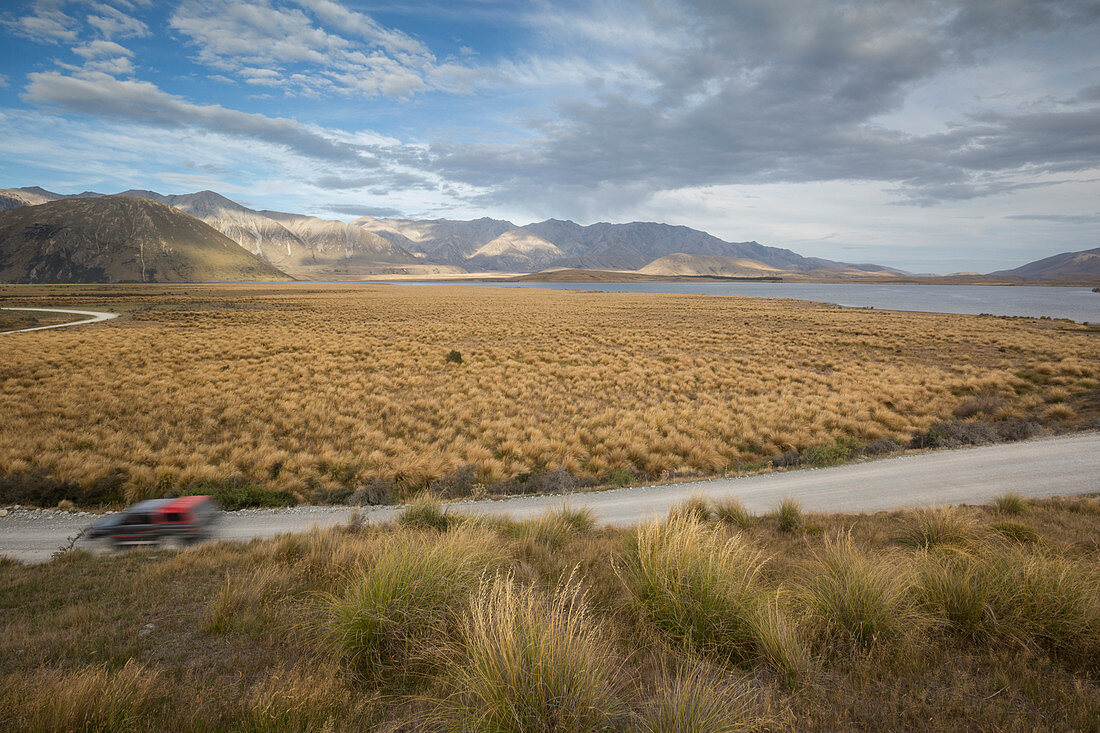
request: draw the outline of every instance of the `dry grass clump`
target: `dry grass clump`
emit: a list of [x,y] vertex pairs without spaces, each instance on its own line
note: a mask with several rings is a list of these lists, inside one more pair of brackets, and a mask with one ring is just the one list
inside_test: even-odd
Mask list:
[[783,532],[795,532],[799,530],[803,527],[804,521],[801,505],[798,501],[792,498],[784,498],[777,507],[774,513],[775,518],[778,528]]
[[1001,513],[1009,515],[1023,515],[1027,510],[1027,501],[1023,496],[1015,492],[1007,492],[994,498],[994,504],[997,510]]
[[542,543],[553,549],[557,549],[571,537],[592,531],[595,525],[595,521],[592,511],[586,508],[581,509],[565,507],[557,510],[547,512],[536,518],[520,522],[514,522],[506,525],[505,529],[513,537]]
[[119,669],[111,670],[104,664],[84,666],[72,671],[44,669],[22,679],[7,678],[1,686],[0,701],[7,712],[0,712],[0,719],[6,718],[13,728],[24,731],[131,731],[138,733],[161,725],[160,718],[166,698],[163,681],[157,671],[129,660]]
[[545,732],[578,733],[613,729],[625,711],[617,678],[621,664],[603,624],[589,613],[584,593],[575,585],[566,585],[548,596],[503,574],[484,582],[470,600],[458,634],[457,648],[448,656],[444,676],[449,694],[441,701],[437,716],[444,730],[529,733]]
[[896,539],[900,544],[922,549],[946,545],[965,546],[975,537],[976,524],[971,516],[955,506],[933,506],[906,512],[903,521],[903,527],[898,533]]
[[[121,503],[204,486],[224,487],[228,496],[254,500],[247,487],[285,493],[280,501],[402,501],[433,484],[457,496],[495,486],[511,494],[598,481],[610,484],[739,470],[791,451],[811,462],[830,463],[858,444],[903,444],[950,415],[966,395],[997,394],[1004,404],[993,417],[1017,433],[1034,423],[1000,418],[1067,406],[1100,380],[1100,340],[1049,322],[829,309],[809,304],[744,298],[376,285],[296,287],[189,286],[0,288],[0,302],[15,305],[47,296],[55,303],[117,309],[127,315],[95,329],[58,330],[6,336],[0,372],[0,502],[53,505],[65,499],[81,504]],[[462,352],[463,364],[446,364],[442,357],[452,349]],[[944,440],[985,439],[952,431]],[[1050,420],[1072,420],[1065,409],[1049,413]]]
[[677,674],[663,676],[653,693],[651,701],[645,706],[635,729],[647,733],[736,733],[742,731],[757,730],[763,727],[751,692],[723,681],[719,676],[697,665],[680,670]]
[[1013,546],[988,545],[975,552],[931,553],[921,562],[916,590],[924,608],[949,629],[973,639],[994,638],[1039,647],[1066,659],[1096,669],[1100,653],[1100,578],[1094,565]]
[[879,641],[893,639],[915,631],[921,624],[922,618],[912,605],[909,592],[909,580],[903,567],[889,558],[870,556],[854,545],[849,532],[827,540],[824,547],[814,553],[813,561],[804,567],[797,586],[797,598],[804,608],[809,621],[817,630],[820,637],[828,641],[849,641],[860,647],[868,647]]
[[427,493],[421,493],[412,500],[398,515],[396,521],[400,526],[418,529],[433,529],[439,531],[445,531],[451,526],[452,518],[446,513],[446,509],[442,502]]
[[711,519],[713,511],[708,500],[700,494],[694,494],[671,507],[668,512],[668,519],[672,520],[679,519],[701,523],[705,523]]
[[717,501],[713,503],[713,512],[716,519],[725,524],[745,530],[752,528],[756,524],[757,518],[744,505],[741,501],[735,498],[731,498]]
[[494,534],[475,528],[459,528],[442,536],[414,534],[394,535],[378,547],[379,555],[352,577],[344,594],[328,596],[326,602],[334,638],[357,667],[366,674],[377,677],[393,673],[420,652],[419,643],[445,621],[481,575],[503,566],[507,558],[506,551]]

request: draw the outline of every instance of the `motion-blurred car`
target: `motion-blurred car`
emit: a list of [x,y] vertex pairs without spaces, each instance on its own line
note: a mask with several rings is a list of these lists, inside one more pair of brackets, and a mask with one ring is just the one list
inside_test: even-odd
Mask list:
[[212,497],[200,495],[142,501],[93,525],[88,534],[91,539],[104,539],[116,545],[153,544],[174,540],[186,544],[197,542],[212,536],[219,510]]

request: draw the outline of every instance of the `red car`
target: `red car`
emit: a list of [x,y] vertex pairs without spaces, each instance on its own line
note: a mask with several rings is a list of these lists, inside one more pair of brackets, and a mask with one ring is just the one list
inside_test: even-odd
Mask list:
[[219,510],[210,496],[200,495],[174,498],[143,501],[94,525],[89,532],[89,537],[106,539],[116,545],[135,544],[158,544],[166,540],[175,539],[182,543],[192,543],[211,537]]

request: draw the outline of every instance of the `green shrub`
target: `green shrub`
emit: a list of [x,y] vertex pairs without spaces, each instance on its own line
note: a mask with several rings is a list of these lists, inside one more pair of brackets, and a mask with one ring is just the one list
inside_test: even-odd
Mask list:
[[460,352],[456,350],[452,350],[445,356],[445,362],[459,364],[463,363],[463,358]]
[[956,507],[949,506],[937,507],[936,506],[909,511],[903,519],[903,526],[896,538],[897,542],[914,548],[927,549],[938,546],[965,546],[973,540],[976,532],[976,525],[973,519]]
[[850,535],[842,535],[832,540],[827,540],[823,549],[814,554],[814,560],[803,568],[797,587],[799,599],[823,638],[830,640],[845,640],[866,648],[879,640],[900,636],[917,625],[921,618],[911,606],[909,595],[909,581],[902,569],[887,559],[874,557],[854,547]]
[[617,564],[616,572],[628,591],[635,606],[665,638],[717,660],[747,660],[757,652],[753,623],[755,610],[763,597],[756,578],[764,562],[762,553],[747,546],[739,536],[726,540],[719,529],[713,529],[685,517],[674,517],[664,522],[656,522],[639,528],[624,558]]
[[744,505],[741,501],[735,498],[717,501],[713,509],[715,517],[721,522],[727,525],[732,525],[745,530],[749,529],[756,524],[756,518]]
[[1031,526],[1018,522],[1004,521],[994,523],[990,525],[990,530],[1005,538],[1015,542],[1027,544],[1039,543],[1042,539],[1041,534]]
[[847,460],[851,452],[850,446],[841,442],[816,444],[803,451],[802,462],[809,465],[819,467],[835,465]]
[[254,483],[247,483],[235,478],[219,483],[209,482],[197,482],[188,486],[188,492],[194,494],[209,494],[220,507],[228,511],[250,508],[273,508],[297,505],[297,499],[287,491],[268,490]]
[[705,497],[699,494],[695,494],[686,499],[679,502],[671,507],[667,515],[670,519],[681,517],[691,521],[700,522],[708,522],[712,514],[711,509]]
[[447,659],[445,678],[451,693],[441,702],[438,717],[445,731],[580,733],[613,729],[624,710],[615,680],[620,666],[605,627],[588,613],[585,597],[575,586],[563,588],[550,598],[510,577],[498,577],[483,584],[471,601],[460,629],[458,650]]
[[779,530],[785,532],[795,532],[802,528],[804,521],[800,502],[792,498],[786,498],[780,502],[775,512],[775,516]]
[[994,503],[997,509],[1001,513],[1011,515],[1023,515],[1027,510],[1026,499],[1020,494],[1013,492],[1008,492],[994,498]]
[[433,529],[444,533],[451,525],[451,518],[447,514],[442,503],[427,493],[422,493],[414,498],[397,516],[396,520],[399,526],[417,529]]
[[444,535],[399,533],[385,538],[373,563],[351,579],[344,594],[326,597],[333,635],[345,652],[365,674],[381,678],[401,667],[419,652],[421,643],[449,619],[483,574],[504,567],[507,561],[507,550],[493,533],[460,527]]

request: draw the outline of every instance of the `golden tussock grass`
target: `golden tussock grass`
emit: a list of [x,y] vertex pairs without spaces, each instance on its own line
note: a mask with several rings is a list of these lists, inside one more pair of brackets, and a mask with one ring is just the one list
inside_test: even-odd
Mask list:
[[[122,311],[126,317],[99,326],[5,337],[0,374],[0,476],[34,476],[36,472],[117,503],[238,480],[309,502],[322,495],[343,496],[373,482],[392,482],[407,497],[468,465],[477,485],[555,468],[606,483],[712,474],[752,467],[785,451],[815,449],[822,463],[834,461],[833,448],[886,438],[904,444],[913,433],[957,412],[997,419],[1038,413],[1058,422],[1073,419],[1069,397],[1100,386],[1100,339],[1054,322],[836,309],[795,302],[727,297],[618,294],[473,288],[360,285],[339,287],[299,286],[60,287],[41,290],[52,305],[78,304]],[[0,302],[15,305],[36,301],[36,289],[4,287]],[[450,350],[462,352],[462,364],[445,360]]]

